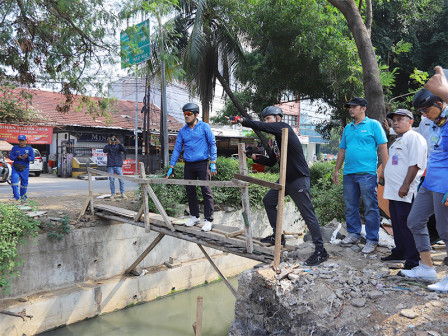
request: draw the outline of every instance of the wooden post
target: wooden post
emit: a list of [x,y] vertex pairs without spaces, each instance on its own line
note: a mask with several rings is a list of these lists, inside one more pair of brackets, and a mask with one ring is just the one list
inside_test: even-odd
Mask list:
[[90,207],[91,215],[94,215],[94,199],[93,194],[92,181],[92,177],[93,177],[89,170],[88,171],[88,181],[89,191],[90,203]]
[[155,239],[150,245],[137,259],[128,269],[126,269],[125,273],[129,273],[136,268],[139,263],[141,262],[162,239],[165,235],[166,234],[160,233],[159,234]]
[[199,296],[198,295],[197,299],[196,322],[193,324],[193,328],[195,335],[196,336],[202,336],[202,322],[203,302],[203,297]]
[[202,245],[198,244],[197,244],[207,259],[215,270],[223,280],[232,293],[235,297],[237,296],[237,292],[236,291],[228,280],[225,276],[219,269],[205,250]]
[[[250,208],[248,187],[241,187],[242,208],[243,214],[243,224],[245,233],[246,243],[246,248],[248,253],[252,253],[253,251],[252,229],[251,225],[251,217]],[[248,173],[246,157],[244,151],[245,151],[245,147],[244,143],[238,143],[238,156],[239,160],[240,174],[247,175]]]
[[275,271],[277,270],[280,263],[281,244],[282,228],[283,215],[286,178],[287,151],[288,141],[288,128],[283,128],[282,133],[282,140],[280,158],[280,173],[279,184],[282,185],[282,189],[278,191],[277,219],[276,224],[275,244],[274,253],[274,262],[273,266]]
[[[148,195],[147,190],[143,187],[145,186],[144,184],[140,184],[143,197],[143,202],[145,203],[141,206],[143,207],[144,205],[144,214],[145,232],[150,232],[149,212]],[[140,161],[140,176],[143,180],[146,177],[144,163]]]

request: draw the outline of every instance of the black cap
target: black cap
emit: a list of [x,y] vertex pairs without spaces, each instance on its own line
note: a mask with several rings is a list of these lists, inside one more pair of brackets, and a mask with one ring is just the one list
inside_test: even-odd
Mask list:
[[414,118],[412,112],[408,111],[410,110],[403,109],[399,109],[394,112],[388,114],[387,117],[387,118],[392,119],[394,115],[401,115],[406,116],[413,120]]
[[368,102],[366,99],[358,97],[356,97],[349,100],[351,101],[347,103],[344,105],[347,109],[348,108],[351,106],[358,106],[367,107],[368,103]]

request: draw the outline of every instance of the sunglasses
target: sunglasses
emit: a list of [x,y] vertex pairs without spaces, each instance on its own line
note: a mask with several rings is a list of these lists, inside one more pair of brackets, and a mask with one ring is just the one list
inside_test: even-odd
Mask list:
[[194,115],[194,112],[189,111],[185,111],[184,114],[184,116],[189,116],[187,117]]
[[426,114],[427,113],[426,110],[432,106],[428,106],[417,110],[419,112],[423,114],[424,112]]

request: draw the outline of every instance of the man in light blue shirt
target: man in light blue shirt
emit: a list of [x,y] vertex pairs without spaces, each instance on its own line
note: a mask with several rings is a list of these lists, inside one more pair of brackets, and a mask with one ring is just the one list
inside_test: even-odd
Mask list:
[[[182,151],[185,163],[184,172],[184,178],[189,179],[210,180],[211,176],[216,174],[216,168],[217,150],[215,138],[209,125],[197,119],[199,112],[199,106],[193,103],[189,103],[183,106],[183,110],[186,124],[178,133],[172,156],[170,162],[170,167],[167,175],[167,179],[173,173],[173,169]],[[204,222],[201,231],[210,231],[213,227],[213,221],[214,201],[211,187],[206,186],[202,186],[201,189],[204,200]],[[196,191],[196,186],[186,186],[187,195],[191,218],[185,225],[188,226],[193,226],[200,223],[199,214],[199,203]],[[210,170],[209,167],[209,159],[211,159]]]
[[[343,180],[343,192],[348,235],[342,242],[343,246],[357,243],[360,239],[362,225],[359,211],[360,203],[360,197],[362,197],[365,211],[366,244],[361,252],[367,254],[375,250],[379,240],[380,219],[377,195],[377,153],[379,153],[383,166],[388,162],[387,146],[387,137],[379,121],[367,118],[366,113],[368,102],[363,98],[353,98],[345,105],[354,121],[345,127],[342,137],[334,174],[334,183],[339,184],[339,171],[344,161]],[[380,176],[384,178],[384,172]]]

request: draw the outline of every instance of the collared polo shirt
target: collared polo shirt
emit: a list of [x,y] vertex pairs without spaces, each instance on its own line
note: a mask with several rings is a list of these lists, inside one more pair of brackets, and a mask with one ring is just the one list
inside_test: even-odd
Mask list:
[[[423,173],[426,168],[427,158],[427,148],[426,141],[423,136],[412,130],[410,130],[398,137],[389,149],[389,158],[384,170],[385,178],[385,186],[383,196],[384,199],[399,201],[408,203],[412,203],[413,198],[417,191],[417,187]],[[404,181],[410,167],[417,165],[419,169],[415,177],[411,183],[409,189],[407,196],[403,197],[398,196],[398,192]]]
[[345,175],[352,174],[363,174],[367,173],[376,175],[378,159],[377,156],[377,152],[378,146],[387,142],[387,137],[380,123],[376,120],[365,117],[366,118],[357,125],[353,122],[347,125],[345,128],[341,139],[340,148],[345,150],[345,162],[343,174]]

